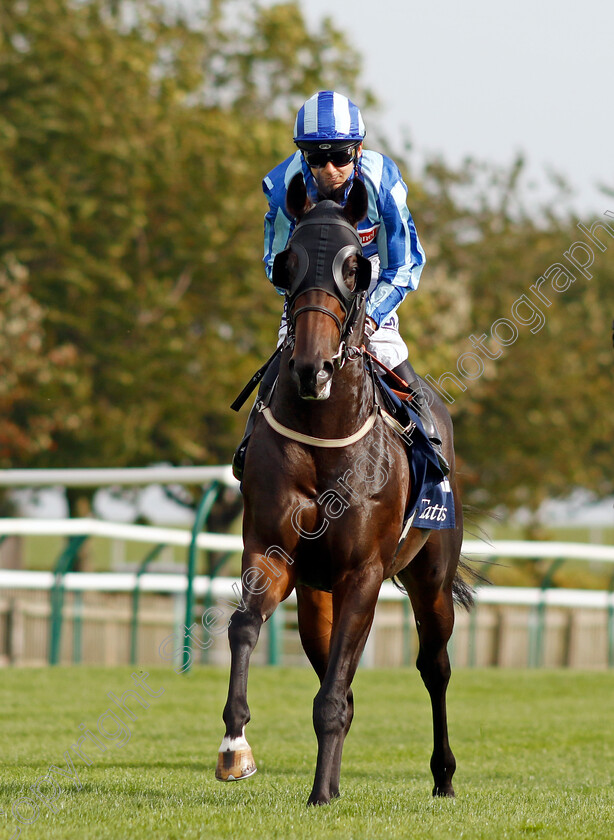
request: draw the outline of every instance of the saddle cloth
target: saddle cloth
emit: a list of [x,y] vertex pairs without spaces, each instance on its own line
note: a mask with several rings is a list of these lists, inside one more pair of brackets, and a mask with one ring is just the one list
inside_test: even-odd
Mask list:
[[[455,515],[454,500],[450,484],[439,467],[439,462],[422,424],[420,417],[411,407],[411,403],[400,399],[375,370],[375,382],[382,409],[393,417],[397,424],[391,426],[406,446],[410,466],[411,484],[410,498],[405,513],[404,526],[413,516],[412,527],[434,530],[455,528]],[[401,434],[399,429],[406,429],[405,433]]]

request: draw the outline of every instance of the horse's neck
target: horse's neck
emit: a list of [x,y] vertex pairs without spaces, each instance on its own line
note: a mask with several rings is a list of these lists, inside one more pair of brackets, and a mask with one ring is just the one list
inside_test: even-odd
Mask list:
[[273,413],[278,420],[293,429],[312,436],[326,438],[340,438],[349,436],[357,431],[369,416],[373,408],[373,387],[361,358],[346,362],[343,368],[335,370],[329,398],[325,400],[305,400],[299,397],[297,387],[289,372],[287,361],[283,357],[278,382],[272,402]]

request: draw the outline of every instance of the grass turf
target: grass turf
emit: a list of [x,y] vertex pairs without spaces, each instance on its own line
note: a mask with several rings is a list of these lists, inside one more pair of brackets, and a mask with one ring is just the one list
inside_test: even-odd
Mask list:
[[[429,764],[431,741],[430,703],[415,670],[359,671],[355,680],[356,717],[344,751],[341,799],[326,807],[306,809],[315,763],[315,738],[311,722],[311,702],[317,688],[315,677],[308,669],[251,669],[249,697],[253,720],[246,729],[260,772],[244,782],[224,784],[213,779],[215,760],[223,732],[221,717],[228,682],[226,669],[202,668],[187,677],[162,669],[151,670],[147,685],[165,692],[144,709],[133,699],[134,721],[112,704],[107,692],[120,696],[133,686],[130,668],[72,668],[3,670],[0,677],[0,741],[2,749],[0,840],[13,837],[19,826],[23,840],[145,839],[238,838],[378,840],[382,838],[488,838],[614,838],[614,674],[561,671],[456,670],[449,692],[450,739],[457,758],[456,800],[432,800]],[[81,787],[65,778],[53,811],[39,800],[38,814],[23,797],[33,798],[30,789],[53,765],[66,770],[64,754],[81,735],[81,722],[100,738],[97,723],[108,708],[115,708],[123,722],[125,743],[106,741],[108,751],[88,750],[94,764],[88,766],[71,751]],[[18,823],[10,810],[14,808],[30,824]],[[108,716],[102,723],[112,733],[114,722]]]

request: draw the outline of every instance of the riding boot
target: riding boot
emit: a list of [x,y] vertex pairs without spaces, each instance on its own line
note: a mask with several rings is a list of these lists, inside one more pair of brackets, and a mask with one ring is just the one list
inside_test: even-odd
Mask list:
[[406,382],[413,396],[412,407],[420,417],[425,431],[437,456],[441,468],[444,475],[448,475],[450,468],[442,449],[442,441],[429,405],[428,401],[425,397],[420,380],[407,359],[393,369],[394,373]]
[[232,468],[233,474],[238,481],[242,480],[244,466],[247,447],[255,424],[256,419],[262,408],[267,405],[271,394],[279,373],[280,363],[280,357],[277,356],[266,371],[260,385],[256,399],[249,413],[244,434],[242,439],[234,454],[232,462]]

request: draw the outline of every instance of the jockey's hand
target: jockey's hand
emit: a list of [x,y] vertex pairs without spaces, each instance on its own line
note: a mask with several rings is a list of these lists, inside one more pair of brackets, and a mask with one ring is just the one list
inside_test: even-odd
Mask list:
[[377,329],[377,325],[373,319],[370,316],[366,316],[365,322],[364,333],[365,338],[368,342],[372,336]]

